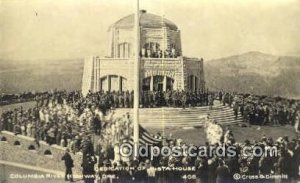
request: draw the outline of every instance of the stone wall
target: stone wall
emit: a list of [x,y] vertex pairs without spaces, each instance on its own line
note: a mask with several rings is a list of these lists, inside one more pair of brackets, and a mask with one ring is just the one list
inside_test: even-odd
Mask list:
[[181,39],[180,31],[179,30],[175,31],[173,30],[169,30],[167,31],[168,43],[168,48],[170,49],[172,48],[171,45],[174,45],[176,50],[179,54],[181,57],[182,55]]
[[130,28],[116,29],[115,28],[111,30],[114,32],[112,33],[113,37],[112,44],[112,49],[110,50],[113,50],[112,57],[117,58],[121,58],[124,56],[120,55],[121,50],[119,48],[119,44],[125,43],[129,43],[130,47],[126,49],[126,52],[129,52],[128,57],[133,57],[134,53],[134,49],[132,46],[134,42],[134,33],[133,28]]
[[82,81],[82,87],[81,85],[82,93],[85,97],[89,91],[94,89],[91,87],[95,87],[93,85],[94,80],[93,79],[93,63],[94,57],[92,56],[88,57],[85,57],[83,72]]
[[[152,76],[158,75],[167,76],[174,79],[174,89],[182,89],[182,84],[183,84],[182,80],[183,76],[182,69],[182,58],[181,57],[177,58],[167,58],[163,59],[159,58],[144,58],[140,60],[140,88],[142,85],[142,80],[147,77]],[[126,79],[127,85],[127,90],[133,90],[134,84],[134,59],[104,59],[100,58],[102,59],[97,59],[93,62],[97,62],[95,67],[93,67],[97,70],[95,75],[97,79],[92,79],[96,82],[100,82],[95,86],[96,90],[94,91],[99,91],[101,87],[101,80],[109,75],[116,75]]]
[[158,75],[170,77],[170,78],[174,79],[174,90],[180,90],[183,88],[182,84],[183,84],[182,80],[183,76],[182,69],[182,59],[183,58],[180,57],[176,58],[167,58],[163,59],[157,58],[149,58],[142,59],[141,66],[141,78],[146,78],[152,76]]
[[96,67],[97,71],[96,79],[99,83],[96,88],[97,88],[96,92],[105,87],[101,87],[101,80],[108,76],[114,76],[123,78],[123,85],[126,85],[125,89],[123,86],[123,89],[127,90],[131,90],[133,89],[134,77],[134,60],[132,59],[122,59],[112,58],[108,59],[102,58],[96,60],[97,64],[98,67]]
[[[21,135],[15,135],[11,132],[5,131],[0,131],[0,160],[2,160],[17,163],[48,169],[60,171],[65,171],[64,161],[60,160],[64,153],[65,148],[57,145],[51,145],[51,146],[46,143],[42,141],[40,143],[40,147],[37,146],[33,138]],[[81,174],[81,167],[82,157],[80,153],[75,155],[71,154],[74,161],[73,173],[79,175]],[[29,150],[29,147],[34,147],[36,150]],[[50,155],[46,155],[45,152],[50,152]]]
[[141,48],[144,48],[145,44],[150,42],[154,42],[159,44],[160,45],[160,49],[163,49],[164,46],[167,45],[166,40],[163,39],[164,33],[165,35],[165,30],[163,29],[155,29],[145,28],[141,28],[140,45]]
[[[162,50],[171,49],[171,45],[175,46],[180,55],[182,55],[181,46],[181,39],[180,32],[178,29],[177,31],[171,30],[167,27],[157,28],[145,28],[141,27],[140,30],[140,47],[143,48],[146,43],[152,42],[157,43],[160,45],[160,49]],[[132,47],[134,44],[134,35],[133,28],[125,28],[119,29],[113,28],[109,31],[112,31],[108,34],[111,35],[110,39],[112,39],[109,45],[109,50],[113,53],[109,54],[111,57],[118,58],[122,58],[122,56],[120,56],[119,44],[125,43],[129,43],[129,48],[128,52],[130,52],[129,57],[132,57],[134,54],[134,48]]]
[[[163,76],[167,76],[174,79],[174,88],[172,89],[179,90],[183,90],[181,89],[189,90],[188,82],[188,78],[191,74],[198,78],[197,84],[198,88],[204,88],[204,81],[203,60],[195,58],[177,57],[179,58],[142,58],[140,61],[140,87],[142,87],[142,83],[143,79],[152,76],[159,75]],[[124,91],[123,85],[126,85],[125,90],[133,90],[134,84],[134,59],[130,58],[105,58],[93,57],[86,60],[84,69],[85,69],[83,77],[82,91],[86,93],[89,89],[94,92],[98,91],[106,87],[101,86],[107,83],[102,83],[102,80],[105,80],[108,76],[118,77],[114,79],[119,80],[119,83],[122,83],[122,87]],[[113,88],[118,90],[118,87],[110,87]]]
[[184,77],[185,85],[185,89],[189,89],[188,85],[189,79],[187,78],[191,75],[193,75],[197,77],[198,78],[198,82],[197,83],[200,88],[204,88],[205,82],[204,78],[203,61],[202,59],[195,58],[191,58],[183,57],[183,61],[184,73],[185,73]]

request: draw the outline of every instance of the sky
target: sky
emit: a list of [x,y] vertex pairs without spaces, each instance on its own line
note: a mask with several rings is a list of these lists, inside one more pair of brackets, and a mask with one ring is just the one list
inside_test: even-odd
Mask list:
[[[140,9],[144,9],[151,13],[164,16],[175,23],[181,31],[183,55],[193,57],[202,57],[206,60],[240,54],[251,51],[258,51],[275,55],[291,55],[300,56],[300,0],[180,0],[140,0]],[[136,0],[10,0],[0,0],[0,58],[5,59],[30,60],[41,59],[66,59],[81,58],[92,55],[106,56],[108,52],[108,27],[121,18],[134,12]]]

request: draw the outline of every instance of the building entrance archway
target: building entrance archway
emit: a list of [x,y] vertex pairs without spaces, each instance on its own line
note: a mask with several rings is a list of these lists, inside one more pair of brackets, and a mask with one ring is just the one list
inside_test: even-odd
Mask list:
[[198,77],[194,75],[190,75],[188,78],[188,87],[190,91],[197,91],[199,88],[199,81]]
[[119,75],[107,75],[100,78],[100,90],[107,91],[126,91],[127,89],[127,80],[126,78]]
[[147,77],[143,79],[142,90],[147,91],[162,91],[173,90],[174,79],[170,77],[161,75],[157,75],[153,76]]

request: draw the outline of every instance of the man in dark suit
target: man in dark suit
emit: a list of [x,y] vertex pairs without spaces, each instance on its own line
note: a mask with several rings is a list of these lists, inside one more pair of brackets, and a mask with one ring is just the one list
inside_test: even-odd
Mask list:
[[82,142],[81,147],[83,156],[83,160],[89,153],[89,155],[94,156],[94,148],[93,144],[91,140],[91,136],[88,136],[88,134],[85,134],[85,135]]
[[65,178],[66,182],[68,180],[70,180],[70,182],[73,182],[72,168],[74,167],[73,161],[69,152],[69,149],[66,149],[64,156],[60,159],[64,161],[65,161],[66,172],[65,173]]
[[220,160],[219,162],[219,166],[216,171],[216,183],[227,183],[231,182],[230,177],[230,175],[228,167],[224,164],[223,160]]
[[101,118],[99,114],[94,114],[93,121],[93,125],[94,131],[96,135],[100,135],[101,131],[102,124],[101,123]]
[[95,173],[94,166],[96,162],[97,161],[95,156],[94,155],[86,154],[87,155],[83,157],[82,166],[81,164],[82,168],[82,171],[84,183],[94,183],[95,177]]

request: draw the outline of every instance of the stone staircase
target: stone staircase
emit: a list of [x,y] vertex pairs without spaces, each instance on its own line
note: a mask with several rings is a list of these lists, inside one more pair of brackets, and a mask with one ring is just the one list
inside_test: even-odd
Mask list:
[[[142,108],[139,110],[140,120],[140,124],[145,127],[159,128],[176,127],[200,127],[203,125],[203,121],[200,120],[200,116],[204,116],[205,115],[210,114],[210,118],[214,119],[221,125],[225,125],[236,124],[244,121],[239,113],[237,120],[236,120],[231,107],[221,105],[219,102],[215,102],[215,104],[211,110],[207,107],[198,107],[182,109],[183,108]],[[128,112],[132,115],[132,109],[125,108],[116,109],[116,116],[120,116]]]

